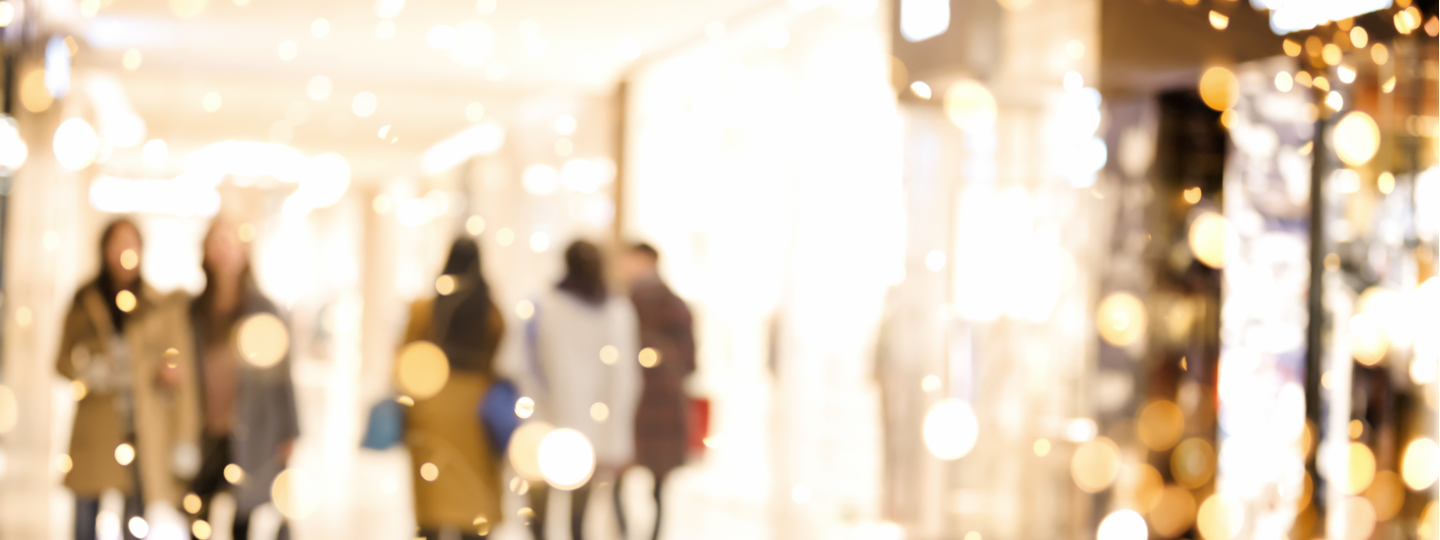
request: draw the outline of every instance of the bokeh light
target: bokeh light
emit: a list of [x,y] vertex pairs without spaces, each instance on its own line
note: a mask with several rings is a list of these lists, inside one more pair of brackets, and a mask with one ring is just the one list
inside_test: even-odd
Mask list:
[[1147,326],[1147,317],[1146,310],[1142,302],[1132,294],[1119,292],[1105,297],[1097,308],[1096,325],[1101,337],[1113,346],[1122,347],[1132,344],[1145,335]]
[[1381,362],[1388,354],[1390,343],[1379,321],[1374,317],[1365,313],[1360,313],[1351,317],[1349,324],[1351,351],[1352,356],[1363,365],[1372,366]]
[[1131,509],[1143,514],[1151,512],[1159,503],[1165,486],[1160,472],[1149,464],[1140,463],[1123,467],[1117,482],[1121,507]]
[[973,410],[968,403],[957,399],[949,398],[935,403],[926,414],[922,429],[923,440],[932,454],[942,460],[954,460],[962,458],[972,450],[978,437],[978,423]]
[[1132,510],[1119,510],[1105,517],[1099,525],[1096,536],[1096,540],[1147,540],[1149,536],[1149,531],[1144,518],[1138,513]]
[[1116,479],[1120,471],[1119,450],[1114,442],[1104,437],[1097,437],[1081,444],[1077,447],[1072,457],[1070,470],[1072,478],[1078,487],[1086,492],[1097,493],[1109,487]]
[[1207,483],[1214,474],[1215,462],[1215,453],[1211,445],[1203,439],[1192,438],[1184,441],[1177,445],[1172,452],[1170,463],[1172,475],[1176,482],[1186,487],[1197,488]]
[[1239,97],[1239,82],[1235,75],[1228,69],[1224,67],[1213,67],[1206,70],[1202,75],[1199,82],[1198,89],[1202,99],[1206,105],[1217,111],[1224,111],[1234,107]]
[[127,466],[131,464],[135,457],[135,449],[130,443],[122,443],[114,449],[114,456],[117,463],[123,466]]
[[1345,528],[1340,536],[1344,540],[1366,540],[1374,533],[1378,518],[1376,510],[1370,501],[1366,497],[1353,496],[1347,497],[1343,508],[1337,510],[1344,512],[1344,518]]
[[541,441],[538,448],[538,462],[540,471],[546,482],[553,487],[563,490],[574,490],[588,482],[595,469],[595,452],[590,442],[581,432],[567,428],[560,428],[548,432]]
[[431,462],[424,462],[419,468],[419,474],[422,479],[427,482],[433,482],[437,480],[440,472],[439,467],[435,464]]
[[1345,488],[1346,494],[1360,494],[1368,488],[1375,477],[1376,471],[1376,461],[1373,452],[1364,444],[1357,442],[1351,442],[1348,447],[1347,473]]
[[519,475],[523,478],[530,481],[540,481],[545,479],[539,464],[539,450],[542,440],[555,428],[549,424],[535,419],[524,423],[516,429],[512,435],[508,453],[509,461]]
[[272,502],[280,513],[288,519],[295,520],[302,520],[311,516],[318,506],[320,494],[316,491],[313,485],[305,476],[295,469],[286,469],[278,474],[272,482],[270,493]]
[[1370,502],[1379,521],[1386,521],[1396,516],[1402,507],[1405,499],[1405,490],[1400,475],[1388,470],[1382,470],[1377,472],[1370,486],[1365,490],[1364,495]]
[[1363,111],[1352,111],[1344,116],[1336,125],[1333,132],[1333,139],[1337,154],[1345,164],[1356,167],[1365,165],[1377,154],[1381,138],[1379,127],[1372,117]]
[[290,340],[288,331],[284,323],[275,315],[267,313],[260,313],[249,317],[240,323],[236,336],[236,345],[242,357],[251,365],[261,368],[268,368],[280,362],[287,354]]
[[1183,487],[1171,484],[1165,487],[1161,493],[1154,508],[1149,514],[1149,521],[1156,533],[1163,537],[1169,538],[1178,536],[1189,529],[1194,522],[1197,510],[1195,498],[1189,490]]
[[76,171],[84,169],[93,163],[99,148],[99,141],[96,132],[85,120],[78,118],[70,118],[61,123],[54,134],[53,145],[54,154],[60,165],[69,170]]
[[240,485],[244,482],[245,472],[239,465],[232,463],[226,465],[223,469],[222,473],[227,482],[233,485]]
[[427,341],[418,341],[407,345],[402,349],[396,361],[396,374],[401,391],[417,400],[423,400],[438,394],[444,387],[450,374],[450,367],[444,352],[436,345]]
[[944,109],[951,122],[961,129],[968,132],[983,131],[994,127],[998,114],[995,98],[987,88],[978,82],[971,80],[963,80],[952,84],[946,91],[944,98]]
[[1229,226],[1227,220],[1216,212],[1206,212],[1201,214],[1191,223],[1188,235],[1189,248],[1197,260],[1209,267],[1218,269],[1224,267],[1226,255],[1225,251]]
[[1139,417],[1137,425],[1137,435],[1148,448],[1155,451],[1162,451],[1167,450],[1175,445],[1183,435],[1185,427],[1184,414],[1176,404],[1167,400],[1158,400],[1146,406]]
[[116,296],[115,304],[117,308],[124,312],[128,313],[134,310],[137,305],[137,299],[133,292],[126,290],[121,290]]
[[1401,464],[1401,470],[1404,482],[1408,486],[1413,490],[1422,491],[1432,486],[1440,475],[1440,466],[1437,466],[1437,454],[1440,454],[1440,449],[1434,440],[1422,437],[1411,441],[1405,448]]
[[660,363],[660,355],[655,349],[646,347],[640,350],[638,354],[638,361],[641,366],[645,368],[652,368],[656,366]]
[[1245,515],[1244,504],[1234,497],[1224,494],[1218,493],[1209,497],[1201,504],[1196,516],[1196,525],[1205,540],[1230,540],[1236,537],[1243,526]]

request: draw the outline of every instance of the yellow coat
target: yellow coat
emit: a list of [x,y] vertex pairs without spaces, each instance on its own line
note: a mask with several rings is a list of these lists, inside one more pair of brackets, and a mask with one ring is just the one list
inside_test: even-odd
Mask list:
[[[417,401],[409,411],[405,431],[405,442],[411,454],[417,524],[423,529],[438,529],[449,526],[474,534],[478,518],[485,518],[488,527],[501,522],[502,479],[499,455],[487,439],[477,412],[478,405],[494,380],[493,372],[451,370],[446,384],[436,396]],[[405,343],[430,339],[433,299],[413,303]],[[487,354],[493,356],[504,330],[503,315],[492,304],[485,338]],[[433,482],[420,477],[419,469],[426,463],[434,463],[440,472]]]
[[[73,465],[64,482],[79,497],[96,497],[109,488],[128,495],[134,492],[134,473],[130,468],[138,465],[142,492],[146,502],[161,501],[178,506],[187,480],[177,471],[176,448],[185,443],[196,449],[200,431],[199,406],[194,378],[193,349],[184,295],[163,295],[143,285],[134,309],[125,316],[123,342],[128,349],[133,402],[135,460],[127,467],[117,461],[116,448],[126,441],[126,431],[116,392],[87,390],[77,405],[69,452]],[[62,340],[56,365],[59,373],[73,380],[80,380],[90,362],[109,361],[115,330],[107,306],[98,286],[92,282],[78,291],[64,321]],[[160,368],[173,363],[179,371],[176,386],[165,386],[160,380]]]

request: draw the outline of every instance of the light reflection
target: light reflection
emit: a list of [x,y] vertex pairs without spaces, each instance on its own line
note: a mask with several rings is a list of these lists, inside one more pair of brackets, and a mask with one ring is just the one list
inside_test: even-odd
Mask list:
[[1119,448],[1113,441],[1104,437],[1097,437],[1078,446],[1072,457],[1070,469],[1072,479],[1081,490],[1091,493],[1097,493],[1106,489],[1116,480],[1120,472],[1119,455]]
[[924,419],[922,434],[926,446],[934,456],[942,460],[951,461],[962,458],[972,450],[978,437],[978,423],[973,410],[968,403],[955,399],[944,399],[931,406]]

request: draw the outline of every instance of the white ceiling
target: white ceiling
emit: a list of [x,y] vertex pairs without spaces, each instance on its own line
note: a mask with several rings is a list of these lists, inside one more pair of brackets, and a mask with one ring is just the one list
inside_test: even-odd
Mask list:
[[[286,108],[303,101],[311,110],[308,121],[296,127],[292,145],[309,154],[332,150],[366,163],[360,169],[375,175],[408,174],[419,151],[469,125],[463,110],[471,101],[485,104],[488,118],[513,121],[519,110],[537,100],[560,103],[610,94],[628,65],[700,36],[709,21],[730,21],[778,0],[499,0],[495,12],[482,15],[474,0],[411,0],[394,20],[396,35],[385,41],[376,35],[379,18],[373,2],[364,0],[252,0],[240,7],[231,0],[211,0],[199,15],[182,19],[172,13],[167,0],[114,0],[93,17],[73,22],[84,46],[76,61],[78,69],[104,70],[120,76],[135,110],[147,121],[148,137],[167,139],[174,153],[224,139],[267,140],[271,124],[285,117]],[[505,65],[505,75],[497,81],[487,80],[484,67],[464,67],[426,43],[426,33],[437,24],[456,25],[469,20],[482,21],[496,33],[495,61]],[[360,91],[374,92],[380,103],[374,116],[360,119],[350,112],[350,99]],[[305,96],[306,82],[316,74],[332,78],[335,88],[328,100],[312,101]],[[548,47],[539,57],[527,53],[521,25],[532,20]],[[133,47],[144,53],[140,69],[127,72],[122,66],[123,52]],[[626,60],[619,52],[621,40],[633,40],[644,53],[640,60]],[[224,104],[218,112],[206,113],[201,104],[205,93],[220,92]],[[311,35],[311,24],[319,17],[330,22],[330,33],[320,39]],[[281,42],[295,41],[299,54],[287,62],[278,55]],[[376,138],[375,131],[387,123],[401,139],[393,144]]]

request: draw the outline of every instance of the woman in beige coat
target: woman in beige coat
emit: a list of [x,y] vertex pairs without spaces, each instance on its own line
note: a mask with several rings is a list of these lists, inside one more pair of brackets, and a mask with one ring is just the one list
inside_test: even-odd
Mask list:
[[497,377],[493,359],[504,331],[504,319],[491,300],[490,291],[482,275],[478,246],[470,239],[455,240],[444,268],[442,280],[446,282],[437,298],[418,301],[413,305],[404,342],[430,341],[441,348],[449,364],[449,375],[439,394],[415,401],[409,412],[405,430],[405,442],[411,454],[416,519],[421,537],[430,540],[441,538],[478,539],[487,536],[491,528],[502,520],[500,454],[487,438],[477,407]]
[[[183,296],[161,295],[143,282],[139,274],[140,233],[132,221],[121,219],[108,226],[102,235],[100,275],[77,292],[65,319],[57,363],[58,372],[71,380],[78,401],[69,450],[72,465],[64,484],[76,494],[76,539],[95,539],[97,525],[113,530],[117,525],[129,539],[144,526],[130,526],[150,508],[176,509],[184,492],[184,481],[198,465],[199,408],[193,374],[191,338]],[[101,516],[100,499],[107,492],[115,492],[125,497],[123,516]]]

